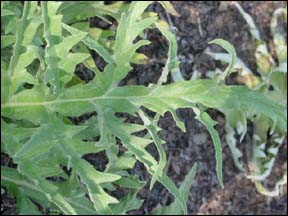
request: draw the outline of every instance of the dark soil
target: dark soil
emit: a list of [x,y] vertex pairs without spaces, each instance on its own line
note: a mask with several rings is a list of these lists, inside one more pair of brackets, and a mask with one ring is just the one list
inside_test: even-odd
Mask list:
[[[223,146],[223,170],[225,189],[221,189],[218,183],[215,170],[214,149],[209,134],[203,125],[195,119],[195,115],[191,109],[182,109],[177,112],[185,124],[188,133],[183,133],[176,125],[171,115],[166,113],[160,120],[159,126],[164,129],[160,133],[162,139],[168,143],[164,146],[168,157],[167,174],[178,186],[196,161],[199,165],[198,172],[189,196],[188,206],[189,214],[235,214],[239,215],[260,214],[287,215],[287,186],[282,188],[280,197],[269,198],[257,193],[254,184],[238,171],[234,165],[232,157],[224,138],[225,117],[220,113],[209,109],[210,116],[219,123],[216,128],[219,133]],[[175,1],[173,4],[180,17],[170,17],[177,37],[179,49],[179,59],[181,63],[181,71],[185,79],[189,79],[195,70],[200,71],[202,78],[206,76],[207,71],[212,70],[221,65],[205,54],[204,50],[209,46],[208,42],[216,38],[223,38],[234,44],[238,55],[252,70],[256,72],[256,65],[254,57],[255,45],[249,33],[248,27],[243,18],[231,4],[231,2],[220,1]],[[164,38],[155,30],[149,30],[146,34],[147,39],[153,42],[140,50],[150,58],[147,65],[137,65],[120,85],[127,85],[135,84],[146,85],[157,82],[165,62],[168,46]],[[259,29],[262,37],[271,47],[272,41],[269,28],[271,16],[275,9],[286,4],[285,1],[267,1],[251,2],[245,1],[240,3],[246,12],[250,13]],[[173,197],[157,182],[151,192],[148,186],[139,192],[139,198],[146,200],[140,210],[130,212],[130,214],[150,214],[155,207],[168,204],[173,201]],[[287,167],[287,140],[279,153],[273,175],[278,177]],[[15,214],[15,200],[5,194],[1,197],[1,214],[11,215]],[[108,161],[102,153],[97,155],[87,155],[85,158],[99,169],[104,169]],[[142,164],[137,163],[132,172],[139,175],[141,179],[149,180],[150,178]],[[148,9],[159,12],[162,19],[169,19],[164,11],[159,5],[155,4]],[[248,134],[240,145],[243,150],[251,144],[251,133]],[[1,164],[10,162],[6,155],[1,155]],[[222,51],[220,47],[211,46],[214,51]],[[151,145],[149,149],[151,153],[155,152],[155,147]],[[171,81],[171,76],[167,81]]]

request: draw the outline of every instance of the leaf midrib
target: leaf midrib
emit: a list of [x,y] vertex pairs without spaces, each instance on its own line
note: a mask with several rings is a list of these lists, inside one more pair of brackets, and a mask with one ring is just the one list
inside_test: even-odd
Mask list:
[[187,98],[179,96],[153,96],[147,95],[145,96],[100,96],[89,98],[80,98],[66,99],[47,101],[37,102],[33,102],[13,103],[9,103],[1,104],[1,108],[23,107],[28,106],[45,106],[49,105],[65,103],[88,102],[92,102],[96,100],[120,99],[124,100],[126,99],[130,100],[129,99],[133,100],[141,98],[156,98],[160,100],[163,100],[163,98],[170,99],[180,99],[187,100]]

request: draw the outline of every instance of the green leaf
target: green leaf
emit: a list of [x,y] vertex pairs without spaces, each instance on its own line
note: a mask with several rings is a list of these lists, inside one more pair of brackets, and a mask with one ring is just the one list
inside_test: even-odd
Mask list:
[[22,146],[25,142],[25,140],[29,138],[33,133],[34,132],[34,128],[30,128],[20,127],[14,124],[7,124],[5,121],[1,120],[1,136],[2,145],[4,145],[5,152],[6,152],[10,155],[14,155]]
[[211,119],[211,117],[205,112],[201,111],[197,108],[195,108],[193,109],[196,114],[197,117],[196,118],[204,125],[205,125],[209,132],[211,136],[214,146],[215,151],[216,169],[218,180],[222,188],[224,188],[222,170],[222,166],[223,162],[222,155],[222,150],[221,141],[219,136],[217,132],[214,127],[214,126],[218,123]]
[[210,44],[214,43],[220,45],[222,47],[229,53],[230,57],[230,61],[228,66],[220,77],[219,76],[218,82],[225,79],[228,76],[233,72],[235,63],[236,63],[237,55],[234,46],[230,43],[229,42],[222,39],[214,39],[213,41],[209,42]]
[[115,180],[115,184],[119,185],[119,186],[128,188],[137,189],[141,189],[145,184],[145,182],[141,182],[136,176],[136,178],[128,177],[122,177],[122,178],[116,181]]
[[161,76],[158,81],[158,83],[164,83],[167,81],[168,73],[171,72],[172,77],[174,81],[183,81],[184,79],[182,76],[182,75],[179,68],[179,63],[177,55],[177,50],[178,48],[176,39],[174,34],[168,30],[164,23],[162,22],[158,22],[160,23],[155,23],[155,24],[158,29],[165,37],[168,41],[169,43],[168,58],[164,68],[162,72]]
[[[17,173],[15,169],[5,167],[1,167],[1,186],[2,184],[2,180],[4,185],[12,183],[17,185],[19,186],[26,187],[31,189],[42,193],[46,195],[46,197],[58,206],[65,214],[72,215],[76,215],[76,214],[75,210],[71,207],[69,203],[67,203],[63,197],[59,194],[53,194],[52,190],[53,190],[51,186],[53,186],[47,182],[41,182],[41,184],[37,185],[37,186],[32,183],[29,182],[18,173]],[[32,178],[31,173],[29,176]]]
[[112,197],[105,192],[102,187],[99,186],[100,183],[107,182],[111,182],[116,180],[120,178],[120,176],[113,175],[111,174],[97,173],[92,166],[88,164],[89,163],[82,160],[77,160],[74,156],[71,161],[72,166],[77,170],[77,172],[84,183],[87,187],[89,192],[89,196],[92,201],[94,205],[95,210],[100,214],[104,215],[108,214],[109,215],[114,214],[108,205],[112,203],[118,203],[118,201],[113,197]]
[[163,7],[165,10],[174,16],[179,16],[178,12],[177,12],[169,1],[158,1]]
[[[31,121],[35,123],[46,122],[48,117],[48,115],[47,110],[43,107],[35,106],[37,107],[32,107],[28,111],[28,109],[19,107],[18,109],[7,109],[6,111],[6,115],[17,119],[23,119],[23,115],[25,120]],[[27,90],[26,90],[19,93],[13,96],[13,101],[20,103],[27,101],[45,101],[47,98],[41,88],[35,88]]]
[[139,114],[144,123],[145,126],[146,124],[147,129],[149,132],[156,146],[157,150],[159,154],[159,163],[157,169],[152,177],[150,185],[150,189],[151,191],[155,183],[159,176],[162,176],[167,162],[166,154],[163,147],[162,146],[162,141],[159,136],[158,136],[156,127],[152,124],[149,118],[144,112],[140,111]]
[[18,214],[21,215],[42,215],[42,214],[38,209],[36,205],[32,203],[32,202],[26,195],[24,191],[20,189],[16,196],[17,196],[17,204]]
[[44,66],[44,62],[43,56],[44,54],[42,49],[33,45],[27,46],[26,51],[26,52],[20,55],[18,61],[17,65],[16,65],[14,74],[11,77],[11,83],[9,91],[11,93],[15,93],[21,84],[26,83],[37,85],[38,81],[36,77],[30,73],[26,69],[35,59],[39,59],[40,63],[40,67],[43,68]]
[[1,8],[1,17],[12,15],[14,15],[14,12],[8,9],[5,9]]
[[136,192],[130,191],[125,197],[120,200],[120,204],[112,206],[113,211],[118,213],[120,215],[126,215],[127,212],[133,210],[139,209],[142,205],[143,204],[143,200],[139,200],[136,196],[137,196],[137,190]]
[[26,27],[27,29],[28,21],[28,14],[32,3],[28,2],[24,5],[23,13],[21,18],[19,21],[18,26],[17,24],[16,39],[15,44],[13,48],[13,54],[10,61],[8,71],[8,75],[11,76],[12,76],[14,72],[22,50],[21,46],[24,39],[24,34]]
[[110,23],[107,17],[110,16],[117,20],[120,18],[120,13],[122,8],[123,2],[117,2],[110,5],[106,5],[101,1],[87,1],[83,2],[64,2],[59,9],[59,13],[63,14],[63,19],[64,23],[75,23],[75,22],[87,19],[87,18],[96,16]]
[[14,42],[15,44],[15,36],[13,35],[4,35],[2,36],[1,34],[1,49],[5,48],[13,44]]
[[[254,88],[261,82],[261,78],[254,75],[252,72],[243,61],[239,58],[237,58],[235,63],[234,68],[238,73],[238,82],[242,83],[246,85],[250,88]],[[230,55],[225,53],[221,53],[211,52],[209,49],[204,52],[209,55],[213,58],[217,60],[221,61],[225,63],[229,63],[230,59]]]
[[7,101],[9,97],[9,86],[11,82],[10,81],[8,74],[8,64],[5,63],[7,62],[2,61],[2,58],[1,60],[1,104],[7,102]]
[[[269,99],[257,92],[249,90],[245,87],[241,86],[229,86],[219,85],[212,80],[194,80],[179,82],[163,86],[156,85],[150,88],[142,86],[135,86],[115,87],[110,89],[106,94],[102,95],[97,92],[95,87],[87,85],[85,91],[80,84],[68,89],[55,100],[46,100],[42,97],[41,100],[27,98],[25,93],[30,90],[24,91],[11,98],[11,102],[1,105],[2,116],[6,113],[16,112],[27,107],[38,109],[48,109],[51,111],[56,111],[64,115],[80,115],[94,110],[94,106],[91,103],[104,107],[110,107],[115,112],[129,112],[133,113],[137,107],[145,106],[158,113],[163,114],[170,109],[174,109],[188,107],[192,107],[196,102],[207,107],[223,110],[229,110],[237,108],[243,110],[252,110],[265,115],[278,124],[281,129],[286,130],[287,121],[286,107]],[[173,96],[169,92],[174,92]],[[26,113],[30,113],[28,109]]]
[[[42,124],[39,128],[35,129],[35,132],[30,138],[13,156],[16,159],[26,159],[36,157],[40,155],[41,153],[49,151],[53,146],[59,143],[59,140],[64,139],[70,140],[73,136],[83,130],[83,127],[80,127],[65,125],[60,121],[57,119],[54,120],[52,118],[48,124]],[[47,139],[43,139],[43,138],[46,134]]]
[[64,74],[61,78],[62,81],[66,83],[71,80],[74,75],[76,65],[83,62],[91,56],[89,54],[81,53],[68,53],[68,54],[65,59],[61,60],[59,63],[59,68],[65,72],[65,76]]
[[34,16],[28,20],[27,27],[25,29],[23,40],[21,44],[24,47],[31,44],[36,33],[38,28],[39,28],[40,24],[42,24],[42,20],[40,16]]
[[[187,202],[188,200],[189,193],[193,182],[196,174],[198,165],[195,163],[189,172],[185,177],[184,181],[182,182],[180,186],[179,191],[182,195],[185,201]],[[177,200],[168,206],[157,209],[156,208],[155,214],[158,215],[181,215],[182,211],[181,205]]]
[[[115,117],[111,116],[111,110],[108,109],[106,113],[106,119],[109,115],[110,121],[107,122],[108,126],[113,133],[114,134],[119,138],[121,139],[123,143],[129,151],[133,153],[139,161],[143,163],[146,167],[148,172],[152,175],[154,175],[158,167],[158,165],[156,161],[145,149],[146,145],[148,144],[142,145],[140,145],[140,140],[144,139],[143,138],[139,138],[135,136],[131,136],[130,133],[127,133],[127,127],[121,124],[121,121]],[[183,209],[184,214],[187,214],[187,209],[185,201],[179,192],[177,188],[173,182],[163,173],[162,174],[162,175],[158,177],[158,181],[166,187],[170,193],[172,193],[175,198],[181,203],[182,211]],[[138,143],[138,145],[134,145],[134,143]],[[149,143],[152,141],[148,142]]]
[[124,78],[131,69],[130,63],[137,49],[144,45],[148,45],[150,42],[146,40],[141,40],[136,43],[133,42],[139,34],[143,32],[147,28],[151,26],[157,19],[157,17],[150,17],[142,19],[141,17],[144,11],[152,2],[148,1],[144,2],[133,2],[130,7],[127,13],[123,13],[121,17],[119,25],[117,31],[113,58],[115,59],[116,69],[113,75],[113,82],[118,82]]
[[[107,50],[97,41],[92,39],[91,37],[87,36],[81,40],[89,49],[94,50],[108,63],[113,63],[114,61],[113,59]],[[69,33],[74,34],[78,34],[82,32],[78,30],[67,25],[63,23],[62,24],[63,28],[69,32]]]
[[[222,61],[222,62],[230,64],[229,63],[231,58],[229,54],[223,53],[219,53],[213,52],[209,50],[206,50],[205,53],[209,55],[215,59],[216,60]],[[235,63],[234,68],[237,70],[243,70],[243,73],[247,73],[252,74],[252,72],[244,62],[239,58],[237,58]]]

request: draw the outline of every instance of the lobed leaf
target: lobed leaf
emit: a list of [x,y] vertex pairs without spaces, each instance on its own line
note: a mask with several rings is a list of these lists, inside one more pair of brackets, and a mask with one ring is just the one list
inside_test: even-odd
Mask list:
[[[192,167],[188,174],[186,175],[184,180],[181,184],[179,190],[181,194],[182,194],[184,199],[187,202],[190,190],[193,182],[196,175],[198,165],[195,163]],[[181,204],[176,200],[168,206],[157,209],[156,208],[155,214],[158,215],[181,215],[182,211]]]
[[217,132],[214,127],[214,126],[218,123],[213,120],[210,117],[207,113],[202,111],[197,108],[195,108],[193,109],[196,114],[197,117],[196,118],[204,125],[205,125],[209,132],[211,136],[214,146],[215,150],[216,170],[218,180],[222,188],[224,188],[223,180],[222,167],[223,162],[222,155],[222,150],[221,141],[219,136]]

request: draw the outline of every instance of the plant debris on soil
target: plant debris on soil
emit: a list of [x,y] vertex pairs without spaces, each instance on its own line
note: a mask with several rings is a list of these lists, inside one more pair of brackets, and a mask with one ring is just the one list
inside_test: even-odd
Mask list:
[[[190,214],[234,214],[238,215],[259,214],[287,215],[287,185],[282,187],[280,196],[271,198],[263,196],[257,192],[254,184],[235,168],[231,153],[225,141],[225,117],[219,112],[208,110],[211,117],[219,123],[216,127],[221,139],[223,148],[223,171],[225,188],[221,189],[216,176],[213,145],[209,133],[201,123],[195,119],[195,115],[191,109],[181,109],[177,111],[188,131],[184,134],[176,125],[171,115],[167,113],[160,120],[159,126],[164,129],[160,132],[161,138],[166,141],[165,148],[168,160],[166,169],[169,177],[179,186],[194,163],[198,163],[198,171],[189,195],[188,208]],[[206,77],[207,72],[221,66],[221,65],[203,52],[209,46],[208,42],[216,38],[222,38],[229,41],[235,46],[238,55],[252,70],[256,72],[256,65],[254,56],[255,44],[249,33],[248,25],[236,9],[230,2],[222,1],[174,1],[173,4],[180,17],[171,17],[157,4],[151,6],[149,10],[159,12],[161,19],[168,21],[176,35],[179,49],[178,53],[181,64],[181,71],[184,77],[189,80],[194,71],[200,72],[202,78]],[[166,59],[168,44],[157,30],[150,30],[144,34],[153,43],[139,50],[149,57],[149,62],[144,65],[137,65],[121,83],[121,85],[147,85],[151,83],[156,83],[161,74]],[[285,1],[265,1],[253,2],[246,1],[240,2],[244,10],[252,16],[261,33],[261,37],[272,47],[272,40],[269,27],[272,14],[274,10],[286,4]],[[153,209],[172,202],[173,198],[166,189],[157,183],[151,192],[148,185],[138,193],[139,199],[145,199],[142,207],[138,210],[129,212],[131,215],[140,214],[151,214]],[[280,176],[287,167],[287,140],[286,140],[277,158],[272,176]],[[1,190],[1,215],[12,215],[16,214],[15,200],[5,192]],[[89,154],[84,158],[100,170],[105,169],[107,159],[104,152],[96,154]],[[131,172],[140,176],[141,179],[150,180],[149,176],[142,164],[138,163]],[[251,132],[248,133],[242,143],[238,143],[239,147],[243,151],[251,145]],[[1,153],[1,165],[13,164],[7,155]],[[155,153],[155,147],[150,145],[149,150],[153,156],[158,157]],[[119,197],[124,192],[119,189],[119,194],[114,195]],[[128,120],[135,121],[130,116],[126,116]],[[216,51],[222,51],[215,47],[211,48]],[[167,82],[171,82],[170,76]]]

